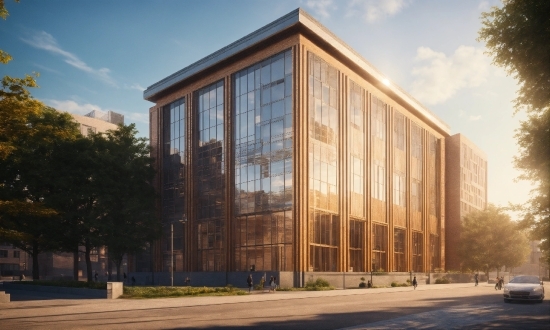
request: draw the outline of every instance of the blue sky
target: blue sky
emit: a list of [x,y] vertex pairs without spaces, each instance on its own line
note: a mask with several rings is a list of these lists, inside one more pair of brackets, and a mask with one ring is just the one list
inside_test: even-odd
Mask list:
[[0,66],[0,75],[22,76],[27,73],[39,72],[39,88],[32,91],[36,98],[58,109],[80,114],[95,110],[111,110],[124,114],[126,125],[134,121],[142,136],[148,137],[148,110],[153,104],[143,99],[143,89],[299,7],[304,9],[377,68],[393,82],[419,100],[451,127],[452,133],[462,133],[487,153],[489,165],[489,202],[505,206],[508,202],[521,203],[526,200],[530,188],[526,182],[513,182],[520,173],[513,168],[512,162],[517,149],[514,137],[521,115],[514,115],[512,104],[517,88],[516,82],[501,69],[491,65],[491,58],[484,54],[484,44],[476,41],[481,12],[501,3],[497,0],[468,0],[454,1],[432,0],[245,0],[156,1],[104,0],[87,1],[69,0],[23,0],[19,3],[5,0],[10,15],[6,21],[0,21],[0,48],[12,55],[14,60],[7,65]]

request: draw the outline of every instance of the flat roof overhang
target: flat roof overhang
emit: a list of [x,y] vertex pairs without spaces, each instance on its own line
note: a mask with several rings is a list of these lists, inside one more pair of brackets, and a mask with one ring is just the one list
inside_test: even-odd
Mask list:
[[292,32],[299,32],[324,48],[330,50],[329,52],[338,59],[358,72],[367,80],[394,99],[408,110],[418,115],[426,120],[428,124],[445,136],[450,136],[450,127],[413,97],[399,87],[394,84],[387,85],[383,83],[387,78],[371,64],[326,28],[303,10],[299,8],[286,15],[196,62],[184,68],[148,87],[144,92],[144,99],[154,102],[194,78],[198,74],[210,71],[229,61],[236,56],[252,51],[262,44]]

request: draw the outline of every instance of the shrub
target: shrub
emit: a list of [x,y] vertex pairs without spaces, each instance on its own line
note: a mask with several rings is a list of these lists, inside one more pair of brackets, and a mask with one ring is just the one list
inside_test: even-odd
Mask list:
[[[408,283],[404,283],[392,282],[391,285],[391,287],[407,287],[411,285]],[[408,279],[407,281],[409,281]]]
[[312,281],[308,281],[305,286],[306,290],[311,291],[331,290],[334,289],[330,284],[329,282],[321,278],[316,279],[318,280]]
[[440,278],[439,278],[435,280],[435,284],[448,284],[452,282],[448,279],[449,278],[444,277]]

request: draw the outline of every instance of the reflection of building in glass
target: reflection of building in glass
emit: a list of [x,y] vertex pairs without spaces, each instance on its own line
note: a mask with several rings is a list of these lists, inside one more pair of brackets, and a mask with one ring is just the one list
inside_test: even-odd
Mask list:
[[[181,237],[181,245],[175,244],[175,272],[209,272],[210,279],[231,282],[231,275],[250,270],[286,273],[294,285],[302,285],[306,272],[426,272],[445,267],[445,168],[445,140],[449,135],[449,127],[400,88],[383,84],[384,77],[372,66],[306,13],[298,9],[224,48],[150,86],[144,93],[144,98],[156,104],[150,109],[152,154],[160,171],[156,183],[161,193],[162,221],[166,228],[176,223],[174,237]],[[148,269],[140,258],[133,260],[136,271],[169,272],[170,251],[162,248],[162,253],[154,252]],[[171,246],[166,234],[156,247]]]

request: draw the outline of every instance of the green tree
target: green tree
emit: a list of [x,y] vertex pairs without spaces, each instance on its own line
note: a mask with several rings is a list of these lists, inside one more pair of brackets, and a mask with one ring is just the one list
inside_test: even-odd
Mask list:
[[103,242],[108,248],[109,259],[117,266],[117,280],[120,280],[120,268],[124,254],[140,252],[145,248],[146,244],[160,237],[160,224],[156,215],[156,194],[152,184],[155,173],[152,166],[152,160],[149,147],[146,138],[136,138],[137,131],[134,124],[126,126],[120,125],[116,131],[108,131],[104,138],[102,152],[99,153],[104,170],[101,176],[102,192],[99,198],[99,203],[102,207],[103,215],[102,224]]
[[541,250],[546,254],[546,261],[550,266],[550,147],[550,81],[550,1],[530,0],[503,0],[503,7],[494,7],[488,12],[481,14],[482,25],[478,40],[485,42],[494,64],[503,68],[518,81],[520,87],[515,102],[516,111],[526,111],[528,118],[522,122],[516,134],[520,151],[515,160],[515,166],[523,172],[519,179],[530,180],[535,187],[531,193],[528,203],[515,208],[523,212],[523,226],[531,229],[532,238],[541,241]]
[[[6,157],[0,160],[0,221],[1,235],[7,240],[30,254],[33,258],[33,278],[38,279],[39,270],[37,257],[40,252],[56,249],[59,245],[59,225],[58,211],[48,206],[45,202],[49,197],[48,181],[49,169],[48,165],[55,147],[60,141],[75,139],[79,133],[71,116],[42,105],[41,111],[28,117],[26,128],[29,132],[16,134],[13,142],[14,148]],[[20,101],[22,107],[27,101]]]
[[459,249],[459,253],[463,261],[463,268],[473,270],[482,270],[488,273],[492,269],[500,269],[504,266],[508,268],[517,267],[523,263],[529,252],[529,243],[524,233],[519,228],[518,224],[512,221],[502,208],[489,204],[485,210],[472,211],[465,216],[462,221]]

